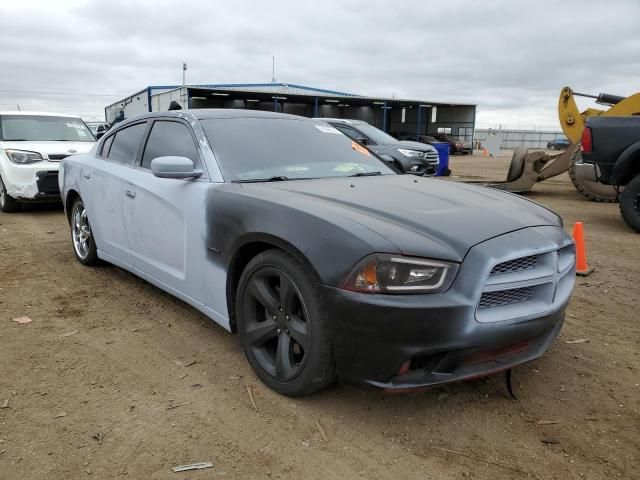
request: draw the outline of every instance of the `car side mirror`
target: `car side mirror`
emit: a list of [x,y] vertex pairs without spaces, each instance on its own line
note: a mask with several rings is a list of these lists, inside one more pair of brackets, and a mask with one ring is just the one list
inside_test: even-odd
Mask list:
[[99,138],[103,137],[106,132],[107,131],[100,131],[102,132],[97,132],[95,135],[96,139],[101,139]]
[[178,156],[164,156],[155,158],[151,162],[151,170],[154,176],[161,178],[182,179],[193,178],[197,178],[203,175],[203,171],[199,169],[195,169],[193,161],[189,158]]
[[368,143],[368,139],[365,137],[356,137],[355,140],[363,145],[367,145]]

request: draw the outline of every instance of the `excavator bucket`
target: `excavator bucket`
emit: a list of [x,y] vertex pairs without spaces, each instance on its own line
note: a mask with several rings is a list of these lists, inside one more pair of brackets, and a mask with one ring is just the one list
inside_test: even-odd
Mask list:
[[530,151],[526,148],[521,147],[514,150],[506,181],[487,184],[492,187],[516,193],[524,193],[530,191],[534,184],[548,179],[568,171],[571,179],[577,190],[589,199],[602,202],[617,202],[618,193],[614,187],[599,183],[593,178],[579,174],[579,168],[582,164],[579,145],[571,145],[566,151],[560,154],[550,155],[542,151]]

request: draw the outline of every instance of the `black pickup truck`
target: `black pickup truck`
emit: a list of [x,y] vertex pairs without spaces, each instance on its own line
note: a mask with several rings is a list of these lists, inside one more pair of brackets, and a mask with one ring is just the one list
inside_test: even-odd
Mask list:
[[591,171],[592,179],[602,183],[620,187],[620,210],[623,218],[628,225],[636,231],[640,233],[640,116],[619,117],[599,116],[589,118],[583,131],[581,145],[584,168]]

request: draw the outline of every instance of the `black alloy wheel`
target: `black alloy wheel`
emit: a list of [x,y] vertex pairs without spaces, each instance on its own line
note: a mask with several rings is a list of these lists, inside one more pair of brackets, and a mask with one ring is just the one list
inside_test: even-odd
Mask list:
[[287,395],[300,395],[314,392],[324,387],[333,380],[333,363],[326,316],[317,287],[302,265],[282,251],[270,250],[258,255],[247,265],[240,280],[237,301],[237,326],[245,354],[260,379],[277,392]]

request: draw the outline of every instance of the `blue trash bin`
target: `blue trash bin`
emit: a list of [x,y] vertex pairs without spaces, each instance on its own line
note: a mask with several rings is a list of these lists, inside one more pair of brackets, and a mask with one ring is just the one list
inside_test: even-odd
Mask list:
[[450,147],[449,143],[440,142],[430,144],[438,151],[439,157],[439,165],[435,176],[448,176],[451,174],[451,170],[449,168],[449,153]]

